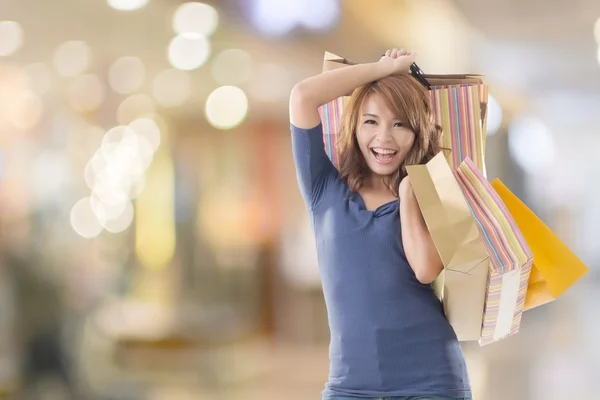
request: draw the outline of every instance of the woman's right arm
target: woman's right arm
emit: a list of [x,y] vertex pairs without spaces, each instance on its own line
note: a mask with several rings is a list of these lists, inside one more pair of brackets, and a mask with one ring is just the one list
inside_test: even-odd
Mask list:
[[410,66],[414,60],[414,54],[408,53],[402,49],[393,49],[387,51],[385,55],[377,62],[350,66],[326,72],[304,80],[295,85],[291,93],[289,109],[291,124],[298,128],[309,129],[318,125],[320,121],[318,110],[319,107],[339,97],[350,93],[355,89],[366,84],[393,74],[408,73]]

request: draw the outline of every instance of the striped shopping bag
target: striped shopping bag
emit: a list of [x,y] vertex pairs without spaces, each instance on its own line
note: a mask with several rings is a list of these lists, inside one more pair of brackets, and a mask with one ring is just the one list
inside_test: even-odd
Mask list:
[[344,108],[345,108],[349,100],[349,96],[344,96],[332,101],[319,108],[321,119],[323,126],[323,139],[326,152],[333,164],[337,167],[338,163],[338,156],[336,144],[341,130],[341,120]]
[[524,307],[533,259],[533,254],[526,242],[524,237],[503,201],[470,158],[465,158],[454,173],[478,226],[485,247],[489,256],[489,273],[487,285],[480,344],[483,345],[497,341],[518,332]]
[[442,127],[443,133],[442,137],[443,147],[452,150],[446,156],[452,168],[457,168],[467,157],[471,159],[476,167],[486,176],[484,159],[485,147],[485,131],[486,125],[485,110],[481,109],[488,99],[487,86],[483,84],[470,84],[442,86],[433,86],[429,92],[431,97],[434,116],[436,123]]

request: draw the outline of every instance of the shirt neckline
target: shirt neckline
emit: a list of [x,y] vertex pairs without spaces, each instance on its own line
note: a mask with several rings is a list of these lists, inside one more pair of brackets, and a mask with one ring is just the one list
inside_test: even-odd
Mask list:
[[368,210],[364,201],[360,193],[357,192],[352,194],[352,199],[356,201],[360,207],[361,211],[373,214],[375,216],[379,216],[387,214],[396,210],[399,204],[400,199],[393,200],[383,204],[378,207],[374,210]]

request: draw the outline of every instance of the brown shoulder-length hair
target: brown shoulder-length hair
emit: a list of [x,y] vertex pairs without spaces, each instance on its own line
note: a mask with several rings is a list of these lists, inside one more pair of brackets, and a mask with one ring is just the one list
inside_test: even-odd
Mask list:
[[357,131],[364,104],[369,95],[379,94],[390,109],[402,123],[404,127],[413,131],[415,135],[414,143],[397,171],[386,180],[386,184],[395,196],[398,196],[399,183],[407,174],[406,165],[422,164],[427,162],[441,150],[441,127],[435,124],[430,97],[425,88],[410,75],[392,75],[358,88],[354,91],[344,112],[340,136],[337,145],[338,153],[339,175],[353,193],[358,192],[362,186],[365,178],[370,172],[357,141]]

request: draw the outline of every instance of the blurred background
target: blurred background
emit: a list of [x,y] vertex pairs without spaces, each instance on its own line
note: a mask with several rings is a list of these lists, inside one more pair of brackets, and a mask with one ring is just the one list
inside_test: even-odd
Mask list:
[[376,60],[387,47],[405,47],[418,52],[418,64],[428,73],[480,73],[490,85],[487,155],[488,179],[499,177],[590,267],[589,275],[557,301],[525,313],[520,334],[487,347],[465,343],[475,400],[599,399],[600,356],[597,289],[600,263],[600,185],[596,184],[600,171],[600,2],[593,0],[559,1],[405,0],[215,0],[202,3],[171,0],[0,0],[0,391],[6,399],[210,400],[319,399],[328,373],[328,327],[309,222],[296,183],[290,147],[287,98],[294,83],[320,71],[325,50],[359,62]]

